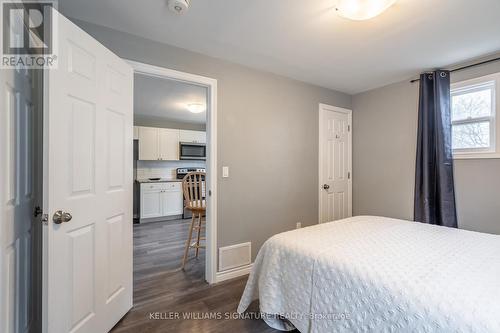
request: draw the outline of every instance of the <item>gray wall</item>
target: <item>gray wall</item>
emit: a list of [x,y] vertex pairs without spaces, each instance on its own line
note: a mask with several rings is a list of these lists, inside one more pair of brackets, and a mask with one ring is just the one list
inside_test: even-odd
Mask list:
[[347,108],[351,108],[351,96],[213,58],[110,29],[79,21],[74,22],[118,55],[128,59],[218,79],[218,164],[230,166],[230,178],[222,180],[219,168],[218,219],[218,242],[221,247],[251,240],[253,258],[266,239],[277,233],[295,228],[296,221],[301,221],[304,227],[318,222],[318,201],[317,197],[318,171],[318,103],[324,103]]
[[[409,80],[353,96],[353,212],[357,215],[365,214],[386,216],[413,220],[413,200],[418,106],[418,83],[411,84]],[[476,159],[472,160],[455,160],[455,178],[457,209],[460,228],[478,231],[500,234],[500,159]],[[500,71],[500,62],[464,71],[453,73],[451,81],[455,82],[494,73]]]

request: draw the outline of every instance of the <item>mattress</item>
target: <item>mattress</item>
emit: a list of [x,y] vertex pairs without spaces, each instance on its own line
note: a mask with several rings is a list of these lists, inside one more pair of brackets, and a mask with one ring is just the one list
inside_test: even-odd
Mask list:
[[381,217],[359,216],[278,234],[267,240],[258,253],[238,308],[238,313],[243,313],[254,299],[259,299],[261,316],[271,327],[281,330],[297,329],[304,332],[500,332],[500,236],[455,229]]

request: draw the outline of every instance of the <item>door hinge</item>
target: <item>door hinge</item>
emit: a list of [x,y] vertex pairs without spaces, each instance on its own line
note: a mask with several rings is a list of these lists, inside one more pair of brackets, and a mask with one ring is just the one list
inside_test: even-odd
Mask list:
[[48,214],[42,214],[41,221],[43,225],[48,225],[48,218],[49,220]]
[[34,210],[34,214],[33,214],[35,218],[43,214],[43,212],[40,206],[36,206]]
[[350,130],[351,126],[349,124],[348,126],[348,132],[350,132]]
[[351,173],[349,171],[348,173],[348,179],[352,178],[351,177]]

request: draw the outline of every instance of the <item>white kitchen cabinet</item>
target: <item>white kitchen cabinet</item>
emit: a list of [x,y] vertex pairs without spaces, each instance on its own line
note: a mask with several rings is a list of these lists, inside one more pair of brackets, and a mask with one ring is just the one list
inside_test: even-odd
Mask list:
[[166,216],[179,215],[183,213],[183,196],[181,190],[164,190],[162,199],[163,207],[163,215]]
[[166,129],[160,128],[162,129],[158,129],[159,141],[159,160],[179,160],[179,130],[173,129]]
[[139,160],[159,160],[159,129],[150,127],[139,127]]
[[183,203],[182,182],[166,182],[164,183],[141,183],[140,200],[141,203],[140,208],[140,213],[141,223],[144,218],[145,219],[166,217],[180,215],[183,213]]
[[170,129],[147,127],[139,127],[138,131],[139,143],[139,160],[179,160],[179,130],[175,129]]
[[182,130],[180,130],[180,142],[204,143],[206,143],[206,132],[202,131]]
[[141,219],[148,218],[154,218],[161,217],[163,212],[162,195],[162,190],[158,189],[143,189],[141,186],[141,194],[140,217]]
[[134,126],[133,137],[134,140],[138,140],[139,138],[139,126]]

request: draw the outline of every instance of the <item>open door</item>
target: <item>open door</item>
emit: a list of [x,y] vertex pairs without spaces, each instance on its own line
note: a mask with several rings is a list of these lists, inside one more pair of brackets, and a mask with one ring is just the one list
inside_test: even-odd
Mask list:
[[48,69],[45,76],[44,145],[45,174],[44,181],[44,211],[49,215],[44,231],[44,272],[43,323],[44,333],[88,332],[95,333],[108,332],[132,306],[132,215],[133,155],[133,71],[129,65],[67,19],[54,10],[54,20],[58,27],[53,38],[58,40],[58,69]]

